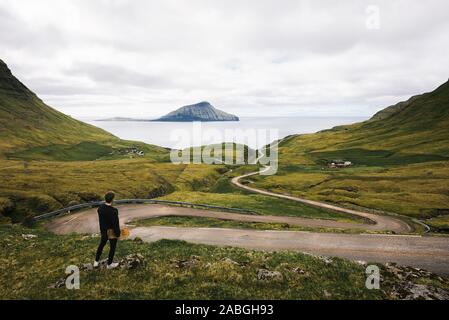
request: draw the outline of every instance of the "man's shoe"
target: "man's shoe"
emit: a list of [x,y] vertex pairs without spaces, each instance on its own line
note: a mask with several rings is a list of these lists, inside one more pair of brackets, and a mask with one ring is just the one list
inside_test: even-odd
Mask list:
[[112,263],[107,265],[107,269],[113,269],[118,267],[119,265],[119,263]]
[[99,262],[98,261],[94,261],[93,266],[95,268],[99,267]]

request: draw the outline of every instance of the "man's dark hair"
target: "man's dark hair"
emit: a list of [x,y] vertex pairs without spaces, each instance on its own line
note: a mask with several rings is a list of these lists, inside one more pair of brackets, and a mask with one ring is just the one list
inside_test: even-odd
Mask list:
[[112,201],[113,201],[115,197],[115,193],[111,191],[110,191],[108,192],[107,192],[104,198],[105,198],[106,203],[112,203]]

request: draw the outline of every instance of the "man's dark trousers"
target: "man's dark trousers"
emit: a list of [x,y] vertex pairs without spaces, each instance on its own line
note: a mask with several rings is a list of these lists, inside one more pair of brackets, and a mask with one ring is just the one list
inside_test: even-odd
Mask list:
[[107,234],[102,233],[101,236],[101,240],[97,250],[96,257],[96,261],[99,261],[101,257],[104,247],[108,241],[109,240],[110,244],[110,248],[108,258],[108,264],[112,264],[115,253],[117,243],[117,239],[109,239]]

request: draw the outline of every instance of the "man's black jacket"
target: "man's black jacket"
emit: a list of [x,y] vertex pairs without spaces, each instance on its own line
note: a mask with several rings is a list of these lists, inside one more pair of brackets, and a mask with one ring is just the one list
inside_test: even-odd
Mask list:
[[107,234],[107,230],[109,229],[113,229],[116,236],[119,237],[120,235],[120,227],[119,223],[118,210],[110,205],[103,204],[98,208],[97,213],[98,211],[100,230],[102,234]]

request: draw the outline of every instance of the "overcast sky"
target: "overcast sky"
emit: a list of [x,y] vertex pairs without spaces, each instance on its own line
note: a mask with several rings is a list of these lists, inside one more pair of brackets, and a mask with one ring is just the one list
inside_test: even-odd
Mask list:
[[73,0],[0,0],[0,58],[6,62],[16,76],[50,105],[72,116],[114,116],[155,117],[184,105],[206,100],[218,108],[242,116],[299,115],[303,116],[350,115],[371,115],[376,111],[415,94],[430,91],[447,80],[449,76],[449,2],[445,0],[372,0],[324,1],[256,0],[252,1],[232,0],[177,1]]

